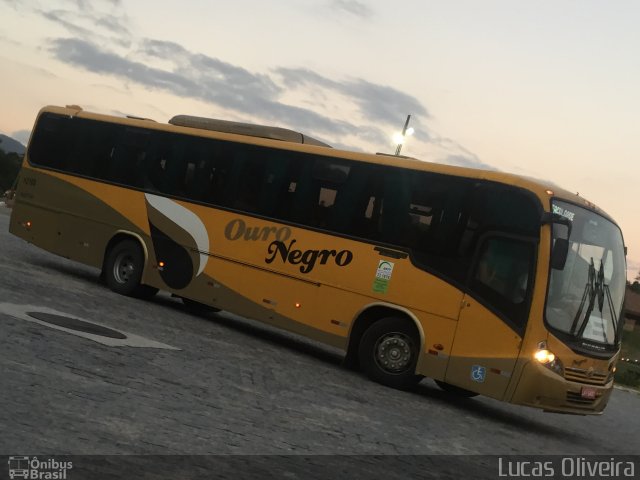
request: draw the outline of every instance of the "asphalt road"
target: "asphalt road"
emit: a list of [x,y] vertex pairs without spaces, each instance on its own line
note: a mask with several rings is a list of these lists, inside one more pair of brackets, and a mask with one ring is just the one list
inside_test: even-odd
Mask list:
[[[377,474],[385,464],[385,478],[417,478],[411,471],[428,472],[430,459],[421,455],[458,455],[436,461],[440,478],[460,478],[462,473],[497,475],[494,459],[461,455],[619,455],[640,453],[640,394],[616,389],[603,416],[593,417],[558,415],[478,397],[467,400],[452,398],[426,379],[412,392],[396,391],[373,383],[358,373],[341,368],[339,352],[225,312],[205,318],[184,313],[179,301],[163,293],[149,302],[118,296],[99,283],[97,270],[51,255],[9,234],[7,208],[0,211],[0,455],[283,455],[292,479],[319,463],[325,472],[345,471],[345,462],[358,461],[358,472]],[[26,312],[45,312],[83,319],[133,335],[129,346],[114,341],[109,345],[34,321]],[[254,468],[271,471],[273,457],[215,457],[228,459],[218,473],[242,471],[241,459],[250,459]],[[188,465],[206,463],[203,456]],[[391,457],[395,455],[415,455],[419,457]]]

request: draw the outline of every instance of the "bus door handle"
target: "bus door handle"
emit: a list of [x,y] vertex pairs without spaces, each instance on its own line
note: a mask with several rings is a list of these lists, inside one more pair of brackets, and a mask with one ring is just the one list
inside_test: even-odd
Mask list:
[[378,246],[373,249],[381,254],[379,255],[397,259],[404,259],[408,257],[408,253],[403,251],[399,251]]

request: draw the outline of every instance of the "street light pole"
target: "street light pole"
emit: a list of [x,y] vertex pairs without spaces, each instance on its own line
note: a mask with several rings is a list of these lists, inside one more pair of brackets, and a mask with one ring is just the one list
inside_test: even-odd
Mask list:
[[396,156],[399,155],[402,147],[407,130],[411,115],[408,115],[402,131],[401,138],[402,142],[401,140],[397,145],[397,146],[395,154]]

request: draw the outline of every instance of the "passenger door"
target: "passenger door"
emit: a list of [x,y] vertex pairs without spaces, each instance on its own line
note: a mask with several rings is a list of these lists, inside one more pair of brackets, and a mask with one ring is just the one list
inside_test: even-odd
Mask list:
[[520,350],[530,306],[536,242],[531,239],[497,233],[485,235],[480,241],[459,314],[453,346],[445,380],[448,383],[501,400],[509,383]]

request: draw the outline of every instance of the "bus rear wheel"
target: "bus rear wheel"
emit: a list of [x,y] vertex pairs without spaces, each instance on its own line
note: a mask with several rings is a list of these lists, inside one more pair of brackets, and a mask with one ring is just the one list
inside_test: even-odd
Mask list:
[[413,387],[421,380],[422,376],[414,374],[420,350],[419,336],[415,326],[409,319],[394,317],[388,317],[378,320],[366,330],[360,342],[358,353],[360,365],[369,378],[377,382],[390,387],[400,389],[407,389]]
[[123,295],[141,298],[149,298],[157,293],[159,289],[141,284],[141,280],[144,267],[144,254],[139,244],[133,240],[123,240],[110,249],[107,255],[103,272],[105,281],[108,287],[113,291]]

